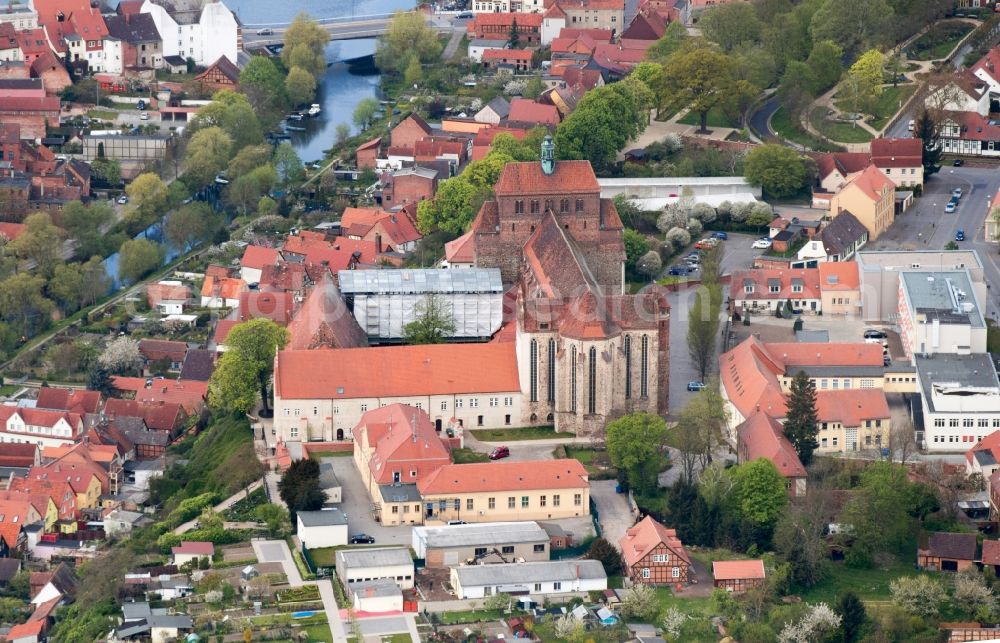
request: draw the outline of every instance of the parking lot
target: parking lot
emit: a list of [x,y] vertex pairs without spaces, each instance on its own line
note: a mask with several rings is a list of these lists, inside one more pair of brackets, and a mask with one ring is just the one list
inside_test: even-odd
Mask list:
[[353,458],[347,457],[322,458],[322,461],[331,463],[342,486],[342,502],[339,508],[343,511],[348,521],[350,534],[363,533],[373,536],[377,544],[398,544],[409,545],[411,541],[411,526],[399,526],[387,527],[375,521],[372,515],[370,498],[361,478],[354,465]]

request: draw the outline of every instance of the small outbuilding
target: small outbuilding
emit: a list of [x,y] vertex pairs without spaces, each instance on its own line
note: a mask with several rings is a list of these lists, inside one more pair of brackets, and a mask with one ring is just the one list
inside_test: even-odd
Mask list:
[[318,511],[311,511],[297,512],[297,534],[303,547],[307,549],[314,549],[346,545],[348,540],[348,524],[343,512],[338,509],[326,509]]
[[403,611],[403,598],[401,589],[395,582],[386,578],[356,583],[349,588],[352,597],[353,609],[356,611],[372,613],[399,612]]
[[918,545],[917,560],[918,567],[929,570],[959,572],[973,566],[977,556],[977,538],[975,534],[967,533],[957,533],[935,532],[926,537],[926,541],[921,537],[921,542],[925,544]]
[[713,570],[714,586],[735,593],[742,593],[752,588],[762,586],[765,580],[765,571],[763,561],[759,559],[747,560],[713,561]]
[[384,547],[382,548],[368,548],[341,550],[337,551],[335,564],[337,574],[346,588],[352,588],[355,584],[384,579],[391,580],[402,589],[411,589],[414,585],[414,565],[408,549],[404,547]]

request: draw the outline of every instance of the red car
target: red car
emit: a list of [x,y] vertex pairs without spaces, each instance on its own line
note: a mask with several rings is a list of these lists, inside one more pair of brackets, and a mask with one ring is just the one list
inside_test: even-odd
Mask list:
[[509,448],[505,446],[501,446],[495,448],[490,452],[488,456],[490,460],[497,460],[509,457],[510,453]]

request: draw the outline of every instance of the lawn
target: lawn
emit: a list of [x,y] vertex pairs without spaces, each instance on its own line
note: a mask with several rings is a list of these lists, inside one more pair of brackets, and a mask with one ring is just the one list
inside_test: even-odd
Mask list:
[[[916,88],[915,84],[904,84],[896,87],[886,86],[872,110],[877,116],[867,120],[868,124],[880,131],[895,114],[903,103],[912,95]],[[834,102],[840,110],[847,112],[852,111],[843,99]]]
[[789,111],[785,109],[778,109],[773,115],[771,119],[771,125],[773,130],[782,137],[792,142],[817,151],[837,151],[836,147],[800,129],[797,124],[793,124]]
[[[312,625],[301,629],[307,634],[309,643],[332,643],[332,635],[328,623]],[[408,635],[406,640],[410,640]]]
[[467,611],[460,611],[444,612],[437,615],[441,623],[448,625],[494,621],[504,618],[504,610],[469,610]]
[[336,551],[345,547],[345,546],[310,549],[308,550],[314,564],[318,567],[334,567],[335,561]]
[[114,122],[118,115],[116,111],[97,109],[92,109],[87,112],[87,116],[92,119],[108,121]]
[[309,458],[317,460],[324,458],[335,457],[353,457],[353,451],[309,451]]
[[462,448],[452,450],[452,458],[455,464],[464,464],[484,462],[488,462],[489,460],[488,455],[474,451],[468,448]]
[[812,125],[821,133],[832,140],[845,143],[862,143],[869,142],[873,136],[866,130],[852,123],[830,120],[826,118],[827,108],[820,106],[813,110],[810,117]]
[[512,442],[528,440],[569,439],[575,436],[567,433],[556,433],[553,426],[544,426],[502,429],[490,429],[470,430],[471,434],[478,440],[486,442]]
[[939,22],[922,36],[915,41],[907,50],[907,57],[913,60],[936,60],[945,58],[964,36],[972,30],[973,26],[969,23],[953,21]]
[[[732,128],[736,129],[740,128],[740,123],[733,121],[720,107],[714,107],[708,112],[707,119],[707,126],[710,128]],[[679,123],[690,125],[700,125],[700,114],[690,110],[684,117],[678,120]]]
[[832,563],[826,576],[819,584],[799,594],[802,600],[812,603],[821,601],[833,605],[841,594],[848,590],[854,591],[861,599],[868,601],[888,600],[890,594],[889,585],[892,580],[900,576],[911,576],[919,573],[912,564],[900,562],[887,569],[857,569],[848,567],[842,563]]
[[[554,458],[564,457],[578,460],[584,465],[592,479],[604,479],[616,477],[617,470],[611,465],[606,452],[584,447],[566,446],[561,445],[554,451]],[[565,451],[565,456],[561,455]]]

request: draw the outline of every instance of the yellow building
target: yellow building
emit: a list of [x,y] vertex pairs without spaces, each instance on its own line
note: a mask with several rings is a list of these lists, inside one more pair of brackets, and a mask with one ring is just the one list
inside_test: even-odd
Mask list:
[[833,196],[830,202],[831,216],[835,217],[842,212],[847,211],[853,214],[869,231],[869,241],[873,241],[893,223],[895,211],[895,184],[873,165],[869,165],[866,169],[854,176]]

